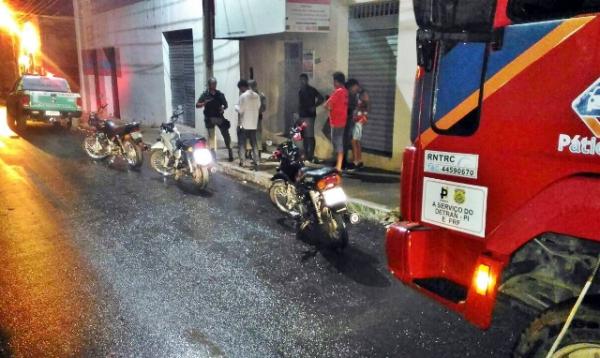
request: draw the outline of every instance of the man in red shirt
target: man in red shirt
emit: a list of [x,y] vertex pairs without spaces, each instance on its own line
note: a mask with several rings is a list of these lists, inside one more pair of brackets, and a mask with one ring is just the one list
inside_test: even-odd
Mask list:
[[345,75],[339,71],[333,74],[334,89],[324,106],[329,112],[329,119],[331,130],[331,139],[336,155],[336,167],[341,173],[344,154],[344,133],[347,120],[348,102],[348,92],[345,86]]

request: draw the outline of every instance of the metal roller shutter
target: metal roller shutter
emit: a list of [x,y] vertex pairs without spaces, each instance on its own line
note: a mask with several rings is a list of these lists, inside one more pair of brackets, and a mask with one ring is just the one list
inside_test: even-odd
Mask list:
[[184,124],[195,128],[195,81],[193,39],[192,30],[181,30],[170,32],[165,34],[169,47],[170,73],[172,97],[172,105],[174,109],[179,105],[184,105]]
[[349,78],[355,78],[369,94],[371,105],[368,122],[363,131],[362,145],[365,151],[391,156],[393,149],[394,116],[395,106],[398,27],[398,1],[381,2],[362,4],[352,8],[350,22],[349,61]]

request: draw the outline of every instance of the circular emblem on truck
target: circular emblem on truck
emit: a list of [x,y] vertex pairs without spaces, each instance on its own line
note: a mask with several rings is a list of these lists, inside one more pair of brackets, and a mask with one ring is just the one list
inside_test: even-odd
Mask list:
[[466,194],[465,190],[461,189],[455,189],[454,194],[454,201],[458,204],[464,204],[466,200]]

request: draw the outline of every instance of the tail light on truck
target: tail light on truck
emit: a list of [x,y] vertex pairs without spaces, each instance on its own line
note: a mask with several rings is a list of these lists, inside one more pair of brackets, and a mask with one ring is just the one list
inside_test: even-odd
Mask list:
[[23,95],[21,98],[21,105],[24,107],[28,107],[30,106],[30,102],[31,100],[29,95]]
[[77,97],[76,102],[76,104],[78,107],[82,107],[82,99],[81,97]]

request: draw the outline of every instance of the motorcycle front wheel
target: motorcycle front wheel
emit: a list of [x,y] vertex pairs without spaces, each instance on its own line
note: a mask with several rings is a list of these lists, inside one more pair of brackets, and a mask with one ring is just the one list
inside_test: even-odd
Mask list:
[[333,212],[329,208],[323,216],[323,228],[333,246],[343,249],[347,247],[349,239],[346,224],[343,217],[341,213]]
[[150,163],[151,167],[159,173],[165,176],[169,176],[174,174],[174,169],[167,164],[169,159],[167,153],[160,149],[158,150],[156,149],[151,151],[150,159]]
[[288,193],[288,188],[289,184],[285,181],[281,179],[278,179],[273,182],[269,190],[269,196],[271,201],[275,206],[280,211],[287,214],[291,214],[290,205],[290,201],[291,199]]
[[124,156],[127,162],[130,169],[139,169],[143,162],[143,158],[141,148],[137,145],[131,140],[125,140],[123,143],[123,150]]
[[203,190],[208,186],[210,175],[208,168],[201,166],[198,165],[194,170],[193,175],[193,180],[195,185],[198,189]]
[[87,155],[91,158],[95,160],[101,160],[106,158],[109,154],[105,141],[107,140],[102,140],[96,135],[90,135],[85,137],[83,145],[85,151]]

